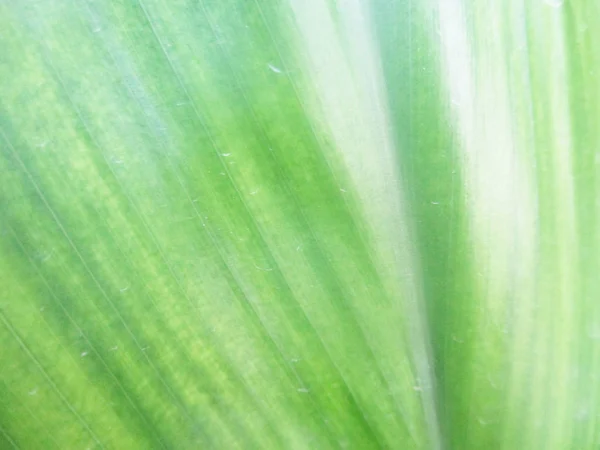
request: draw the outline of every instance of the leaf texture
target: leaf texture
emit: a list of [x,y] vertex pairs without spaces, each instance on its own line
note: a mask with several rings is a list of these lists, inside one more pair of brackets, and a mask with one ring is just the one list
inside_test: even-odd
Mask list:
[[599,92],[596,80],[600,52],[599,7],[592,1],[345,0],[151,0],[103,1],[40,0],[0,3],[0,431],[0,448],[47,449],[213,448],[218,449],[394,448],[403,449],[596,449],[599,444],[599,268]]

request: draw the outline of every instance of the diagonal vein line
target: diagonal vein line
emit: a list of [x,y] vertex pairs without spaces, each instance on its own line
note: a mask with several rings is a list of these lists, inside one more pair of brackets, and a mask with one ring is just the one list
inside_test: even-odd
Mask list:
[[142,356],[155,373],[167,392],[178,406],[191,424],[195,422],[189,414],[187,410],[177,397],[147,354],[143,350],[137,338],[133,333],[125,321],[123,317],[93,273],[77,247],[64,227],[57,215],[48,202],[46,197],[41,190],[39,186],[13,146],[7,138],[3,130],[0,128],[0,133],[8,144],[9,148],[19,165],[26,175],[43,204],[47,209],[63,235],[73,250],[91,279],[113,311],[119,319],[126,331],[139,350]]
[[[137,0],[142,10],[159,46],[166,59],[182,90],[189,101],[201,125],[205,131],[218,158],[224,171],[235,190],[239,199],[242,203],[256,230],[260,233],[262,241],[273,261],[276,261],[258,225],[250,212],[249,208],[223,159],[216,143],[205,122],[202,118],[195,103],[177,71],[174,66],[162,42],[148,13],[141,0]],[[242,292],[247,302],[251,307],[254,316],[264,331],[269,340],[271,345],[275,348],[287,370],[292,372],[297,379],[299,378],[296,372],[289,364],[286,360],[280,348],[264,323],[250,300],[248,294],[244,288],[243,283],[236,274],[234,270],[223,254],[223,251],[211,229],[210,224],[206,224],[205,229],[225,266]],[[175,168],[174,168],[177,178],[189,201],[196,215],[201,218],[200,214],[188,191]],[[314,325],[308,318],[303,308],[299,306],[307,323],[315,330]],[[325,349],[325,346],[321,336],[315,331],[315,334],[321,342]],[[288,290],[294,295],[286,280],[285,282]],[[281,276],[285,280],[280,270],[278,270]],[[347,386],[347,384],[342,376],[341,378]],[[169,154],[166,159],[170,160]]]
[[18,400],[18,395],[13,391],[9,385],[4,382],[2,382],[4,388],[11,396],[15,398],[16,401],[20,401],[21,405],[33,420],[39,425],[40,429],[43,429],[46,433],[56,449],[60,449],[60,446],[56,440],[53,433],[50,432],[47,427],[42,421],[31,409],[27,404],[27,402],[22,401]]
[[[135,202],[131,198],[110,164],[106,159],[106,152],[92,133],[87,123],[84,119],[79,110],[69,95],[60,76],[52,63],[51,64],[52,68],[59,82],[69,101],[76,113],[79,120],[84,127],[86,133],[102,154],[107,165],[113,177],[121,188],[121,190],[140,219],[146,230],[149,234],[153,243],[157,249],[170,274],[175,281],[179,290],[190,305],[193,311],[197,311],[193,303],[174,271],[166,256],[162,247],[147,222],[144,215],[140,212]],[[249,387],[243,380],[242,374],[236,374],[237,379],[244,387],[247,393],[253,400],[258,408],[262,409],[262,404]],[[229,360],[226,356],[225,358],[221,352],[219,355],[226,360],[226,366],[233,367],[234,365]],[[279,433],[271,424],[270,428],[276,433]],[[211,242],[216,246],[214,237]],[[220,254],[221,258],[225,264],[224,257]],[[188,194],[189,201],[193,204]],[[168,157],[170,165],[173,165]],[[196,213],[200,218],[200,213]],[[185,187],[182,184],[184,191]],[[251,302],[247,301],[248,305]]]
[[[288,69],[278,44],[274,36],[270,25],[260,4],[260,0],[253,0],[259,12],[263,22],[284,69],[285,76],[289,79],[298,102],[307,117],[308,117],[308,111],[295,82]],[[362,334],[362,338],[368,348],[380,375],[385,381],[389,388],[389,380],[385,377],[371,346],[370,342],[366,337],[365,332],[355,312],[351,308],[351,313],[358,328]],[[418,442],[411,427],[409,425],[406,413],[400,404],[395,404],[398,410],[402,421],[412,439],[416,442]],[[359,229],[356,223],[356,218],[352,213],[346,196],[342,196],[346,211],[351,219],[355,228]],[[314,139],[318,144],[323,148],[322,139],[319,138],[312,122],[308,120],[308,124]],[[333,179],[337,180],[337,177],[327,158],[323,156],[322,158],[327,168]],[[340,292],[344,292],[337,273],[332,269],[334,274],[334,278]],[[371,267],[376,268],[371,251],[368,250],[367,253]],[[364,248],[369,249],[362,233],[358,233],[359,237]],[[374,270],[378,279],[379,279],[378,271]],[[410,366],[414,366],[411,359]],[[370,288],[368,285],[367,289],[370,293]],[[413,373],[416,369],[413,368]],[[310,74],[308,76],[312,78]]]
[[43,367],[18,334],[14,328],[5,316],[4,312],[0,308],[0,320],[5,326],[13,337],[17,342],[19,346],[33,362],[36,367],[42,374],[44,378],[50,385],[53,390],[59,397],[62,402],[77,419],[94,440],[101,448],[105,448],[98,437],[85,420],[73,406],[58,387],[47,372]]
[[4,429],[0,423],[0,433],[11,446],[13,448],[17,450],[20,450],[20,448],[7,432]]
[[102,365],[115,382],[119,389],[125,397],[130,405],[144,423],[149,428],[163,448],[167,448],[158,434],[155,427],[150,424],[145,416],[139,409],[132,400],[129,394],[95,346],[91,342],[83,330],[61,302],[48,282],[46,277],[28,253],[11,225],[7,224],[10,232],[13,236],[21,250],[35,270],[50,294],[54,302],[65,315],[77,331],[79,335],[83,337],[87,345],[100,361]]
[[[154,25],[149,16],[141,0],[137,0],[143,11],[159,45],[179,83],[186,96],[189,100],[195,113],[208,136],[224,171],[227,175],[245,209],[247,214],[252,221],[255,228],[259,233],[264,244],[273,261],[276,261],[267,243],[263,233],[250,212],[249,208],[223,159],[213,138],[199,112],[195,103],[181,79],[156,32]],[[251,304],[248,295],[243,287],[243,283],[235,274],[235,272],[222,254],[221,248],[213,234],[210,230],[210,225],[206,224],[206,229],[214,245],[239,288],[241,289],[248,303]],[[254,314],[258,319],[270,340],[272,345],[276,348],[286,366],[290,367],[286,361],[278,345],[273,338],[260,318],[260,315],[255,310]],[[306,314],[303,308],[299,306],[307,323],[309,323],[315,334],[321,342],[331,361],[333,361],[319,333],[316,332],[314,326]],[[349,387],[338,366],[334,363],[342,380],[351,394],[358,408],[362,409],[353,392]],[[182,181],[181,185],[184,190],[196,214],[199,218],[201,216]],[[373,437],[377,436],[372,427],[367,421],[365,412],[362,410],[362,418],[366,421],[367,425],[371,430]],[[285,282],[288,290],[293,295],[292,291],[279,268],[280,275]],[[339,281],[336,277],[336,285],[340,286]],[[293,368],[291,369],[297,378],[298,376]],[[365,344],[369,347],[368,343]]]
[[[158,251],[161,258],[165,264],[176,283],[179,290],[187,300],[192,310],[196,310],[192,301],[183,287],[167,259],[158,241],[135,203],[128,195],[124,194],[127,200],[131,204]],[[107,226],[107,228],[120,253],[129,263],[129,265],[142,283],[146,297],[150,299],[152,306],[158,317],[160,317],[160,313],[157,306],[155,297],[146,288],[146,284],[143,278],[139,273],[129,256],[125,253],[115,237],[113,230]],[[107,154],[97,139],[92,133],[90,128],[67,91],[58,72],[55,69],[55,74],[72,107],[75,111],[87,134],[103,156]],[[189,366],[202,371],[200,377],[215,386],[211,378],[206,376],[205,370],[190,358],[189,352],[185,351],[186,347],[178,336],[175,340],[179,345],[177,352],[187,361]],[[250,391],[247,385],[242,382],[242,377],[236,374],[235,379],[250,400],[257,408],[262,409],[262,406],[258,400]],[[192,329],[186,321],[186,329],[196,335],[212,341],[205,328],[201,334],[197,332],[197,327]],[[124,193],[126,191],[104,156],[104,159],[111,173]],[[224,360],[225,370],[234,365],[220,353],[217,358]],[[118,64],[111,49],[107,49],[115,66],[118,70]],[[137,97],[128,86],[128,91],[136,100],[139,106],[143,108],[139,103]],[[238,427],[243,429],[245,422],[236,419]],[[221,411],[222,420],[227,424],[226,419],[228,414]],[[95,204],[94,204],[94,210],[103,218]],[[175,334],[171,334],[168,338],[172,339]],[[105,218],[101,221],[107,225]],[[197,388],[196,392],[200,393]],[[247,434],[248,430],[244,430]],[[252,439],[248,437],[244,439]]]
[[[234,79],[238,89],[251,114],[253,120],[259,130],[263,140],[271,146],[273,145],[265,130],[264,125],[257,117],[254,109],[247,96],[244,88],[231,64],[232,59],[229,53],[218,38],[216,41],[221,51],[226,57],[227,65]],[[278,174],[278,177],[285,189],[293,199],[296,209],[300,212],[304,225],[309,232],[309,234],[317,247],[320,257],[326,260],[324,254],[321,243],[317,239],[313,229],[300,205],[297,197],[289,186],[289,182],[285,174]],[[304,313],[305,318],[311,325],[313,331],[320,341],[323,348],[327,355],[332,366],[336,368],[339,376],[352,396],[354,402],[359,410],[363,410],[361,406],[339,367],[333,360],[322,338],[306,314]],[[217,37],[215,26],[203,1],[201,0],[200,5],[206,17],[212,32]],[[370,351],[370,346],[359,323],[358,319],[353,313],[354,324],[363,334],[363,341]],[[335,278],[338,290],[344,294],[344,290],[335,271],[331,269]],[[278,265],[278,271],[285,282],[288,290],[294,296],[293,292],[285,276]],[[282,168],[282,164],[272,152],[268,152],[271,158],[279,168]],[[255,225],[260,233],[264,243],[269,248],[263,231],[255,220]],[[293,84],[293,82],[288,70],[286,69],[286,75]],[[370,355],[377,366],[377,361],[372,351]],[[272,259],[277,264],[272,252],[269,250]],[[380,370],[381,379],[386,379]],[[296,301],[301,309],[303,309],[298,300]],[[302,107],[305,114],[307,114],[306,108]],[[361,411],[364,417],[365,411]]]

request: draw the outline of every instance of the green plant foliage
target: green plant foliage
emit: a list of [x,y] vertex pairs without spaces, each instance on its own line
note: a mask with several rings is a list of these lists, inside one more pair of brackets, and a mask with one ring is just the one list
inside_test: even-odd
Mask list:
[[25,0],[0,3],[0,449],[41,449],[333,449],[590,450],[600,447],[600,130],[600,30],[600,4],[592,0],[115,0]]

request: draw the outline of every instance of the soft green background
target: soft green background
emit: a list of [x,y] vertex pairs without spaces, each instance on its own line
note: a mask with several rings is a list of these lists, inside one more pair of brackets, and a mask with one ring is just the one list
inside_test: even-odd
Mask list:
[[25,0],[0,2],[0,448],[34,449],[197,449],[369,449],[586,450],[600,447],[600,4],[593,0]]

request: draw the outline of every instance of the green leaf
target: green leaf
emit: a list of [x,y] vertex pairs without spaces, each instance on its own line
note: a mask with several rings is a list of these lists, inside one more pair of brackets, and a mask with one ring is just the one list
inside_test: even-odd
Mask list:
[[485,449],[596,449],[600,443],[600,367],[599,204],[600,100],[595,71],[600,68],[599,6],[592,0],[478,2],[463,0],[149,0],[103,1],[40,0],[0,3],[0,391],[0,448],[47,449],[135,448],[296,449],[314,448]]

